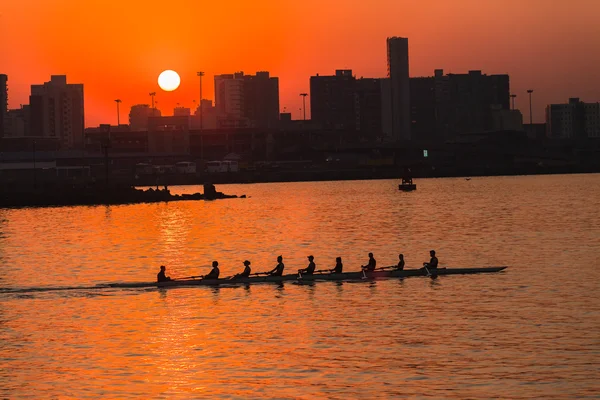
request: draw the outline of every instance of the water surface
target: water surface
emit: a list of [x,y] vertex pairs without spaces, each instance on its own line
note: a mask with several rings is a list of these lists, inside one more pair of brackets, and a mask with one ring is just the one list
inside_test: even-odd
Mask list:
[[[248,194],[249,198],[209,202],[199,201],[116,206],[0,209],[0,398],[406,398],[596,398],[600,390],[600,301],[598,292],[600,241],[600,175],[554,176],[419,180],[417,192],[398,192],[396,180],[238,185],[219,186],[218,190],[234,194]],[[269,284],[221,288],[97,288],[109,282],[151,282],[163,263],[172,277],[203,274],[213,259],[219,260],[223,276],[239,272],[247,258],[255,271],[274,268],[276,256],[282,254],[288,271],[307,266],[306,256],[313,254],[318,268],[333,268],[336,255],[343,257],[346,271],[367,263],[367,252],[373,252],[380,266],[396,263],[398,252],[404,252],[408,268],[421,266],[431,248],[437,250],[442,267],[509,265],[508,271],[496,274],[380,280],[372,282],[319,282],[311,285]],[[171,192],[190,193],[201,189],[196,187],[176,187]]]

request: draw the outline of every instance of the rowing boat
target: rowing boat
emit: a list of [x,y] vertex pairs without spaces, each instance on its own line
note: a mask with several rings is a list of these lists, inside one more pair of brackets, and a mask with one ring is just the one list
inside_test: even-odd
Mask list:
[[156,283],[157,287],[198,286],[216,286],[226,284],[250,284],[267,282],[276,283],[291,281],[311,282],[318,281],[345,281],[366,279],[397,278],[424,276],[454,275],[498,272],[507,268],[505,265],[500,267],[466,268],[442,268],[426,270],[422,269],[402,270],[379,270],[367,272],[327,273],[316,273],[312,275],[305,275],[291,274],[279,276],[255,276],[235,278],[209,279],[196,279],[174,280]]

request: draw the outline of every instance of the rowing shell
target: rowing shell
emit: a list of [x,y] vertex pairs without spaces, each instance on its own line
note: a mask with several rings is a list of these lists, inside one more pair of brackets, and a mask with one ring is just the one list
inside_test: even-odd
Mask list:
[[366,279],[389,278],[403,278],[405,277],[451,275],[485,273],[498,272],[508,268],[505,266],[499,267],[467,268],[446,268],[430,269],[428,275],[428,271],[422,269],[404,270],[383,270],[368,272],[357,272],[305,275],[291,274],[280,276],[255,276],[242,278],[228,279],[205,279],[175,280],[157,283],[157,287],[198,286],[214,286],[226,284],[248,284],[268,282],[275,283],[290,281],[300,281],[304,282],[321,281],[337,281]]

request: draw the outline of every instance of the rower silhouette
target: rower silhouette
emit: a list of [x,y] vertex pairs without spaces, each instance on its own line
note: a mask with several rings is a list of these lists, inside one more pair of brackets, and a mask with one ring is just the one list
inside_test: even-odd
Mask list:
[[213,261],[212,264],[212,270],[206,275],[205,275],[203,279],[218,279],[220,272],[219,268],[218,267],[218,263],[217,261]]
[[330,273],[335,273],[337,274],[342,273],[343,269],[342,258],[340,257],[336,257],[336,264],[334,268],[330,270]]
[[403,254],[399,254],[399,261],[396,267],[397,270],[402,270],[404,269],[405,263]]
[[438,267],[438,260],[435,254],[436,254],[435,250],[431,250],[430,253],[430,257],[431,257],[429,262],[423,263],[424,268],[431,270],[432,269],[437,269]]
[[242,278],[249,277],[251,273],[251,269],[250,264],[252,263],[248,260],[245,260],[243,263],[245,267],[243,272],[235,275],[234,274],[233,279],[238,278]]
[[310,255],[307,257],[309,261],[309,265],[304,269],[299,269],[298,272],[300,274],[309,275],[313,275],[316,268],[316,264],[314,262],[314,256]]
[[285,267],[284,266],[282,255],[281,257],[281,255],[277,257],[277,261],[278,263],[276,267],[272,270],[267,273],[270,276],[282,276]]
[[373,253],[369,253],[368,255],[369,257],[368,265],[360,267],[364,270],[369,271],[374,271],[376,267],[376,261],[374,258]]
[[171,278],[167,276],[166,275],[166,268],[163,264],[161,267],[160,265],[160,271],[157,275],[157,282],[162,282],[171,281]]

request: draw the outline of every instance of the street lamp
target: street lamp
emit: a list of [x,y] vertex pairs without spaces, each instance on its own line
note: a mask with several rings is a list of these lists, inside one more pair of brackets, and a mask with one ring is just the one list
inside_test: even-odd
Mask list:
[[511,94],[510,96],[512,103],[512,110],[515,110],[515,98],[518,96],[515,94]]
[[151,96],[151,99],[152,109],[156,108],[155,107],[155,103],[154,98],[156,94],[156,92],[152,92],[148,94]]
[[197,72],[197,74],[199,78],[199,91],[200,97],[199,101],[200,113],[200,129],[202,132],[203,128],[203,116],[202,97],[202,77],[206,74],[202,71]]
[[531,89],[526,91],[529,95],[529,99],[530,117],[530,130],[532,127],[532,96],[533,90]]
[[300,93],[300,97],[301,95],[303,99],[303,119],[306,120],[306,115],[305,102],[306,96],[309,94],[305,93]]
[[117,99],[113,101],[115,101],[117,105],[117,127],[120,126],[120,115],[119,106],[122,101],[119,99]]

